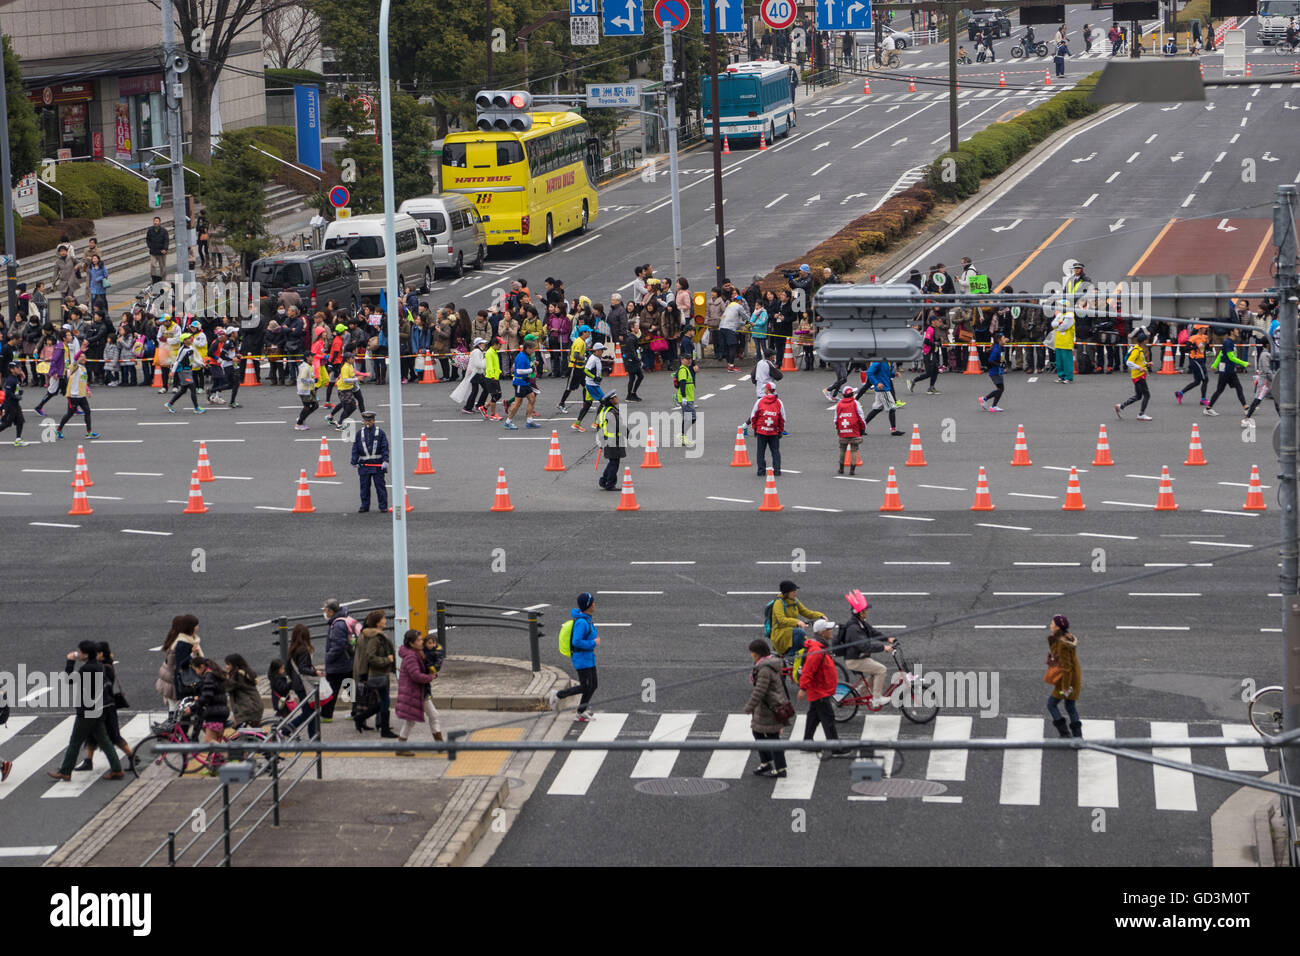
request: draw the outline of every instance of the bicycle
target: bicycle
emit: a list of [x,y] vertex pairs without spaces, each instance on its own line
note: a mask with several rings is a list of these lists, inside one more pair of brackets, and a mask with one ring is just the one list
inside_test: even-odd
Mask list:
[[[188,772],[216,774],[228,758],[227,753],[214,751],[194,754],[176,753],[159,754],[154,761],[155,765],[164,764],[180,776]],[[193,724],[196,732],[197,725],[185,712],[196,702],[196,698],[185,698],[178,701],[175,713],[169,715],[165,721],[152,727],[155,741],[184,744],[198,742],[188,725]],[[226,728],[223,734],[223,742],[244,741],[252,743],[260,743],[270,739],[278,739],[274,729],[269,733],[260,727],[243,726],[236,728]]]
[[1289,44],[1284,40],[1277,43],[1273,44],[1274,51],[1276,55],[1286,57],[1295,57],[1300,51],[1300,41],[1296,44]]
[[1263,736],[1277,736],[1283,732],[1283,714],[1284,694],[1282,686],[1270,686],[1258,690],[1250,699],[1248,709],[1249,720],[1253,728]]
[[889,51],[887,55],[882,52],[877,52],[872,59],[872,65],[892,69],[896,69],[901,66],[902,58],[900,54],[896,51]]
[[883,697],[878,701],[872,694],[867,682],[868,675],[855,672],[855,677],[850,679],[845,668],[837,661],[837,670],[843,675],[833,696],[835,721],[839,723],[846,722],[854,717],[860,707],[866,707],[869,712],[877,713],[885,709],[894,699],[900,688],[905,688],[899,696],[903,702],[899,709],[912,723],[925,724],[933,720],[939,711],[938,706],[924,703],[925,691],[934,692],[936,678],[933,674],[917,679],[914,664],[904,656],[900,645],[896,641],[892,654],[897,669],[893,682],[885,689]]

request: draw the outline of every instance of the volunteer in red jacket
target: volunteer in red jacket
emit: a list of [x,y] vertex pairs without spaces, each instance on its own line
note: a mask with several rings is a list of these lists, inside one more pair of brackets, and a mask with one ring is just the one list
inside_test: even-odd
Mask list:
[[838,474],[843,475],[846,453],[852,448],[852,456],[849,461],[851,476],[855,474],[857,457],[866,425],[866,421],[860,405],[854,397],[855,390],[850,386],[845,386],[842,391],[842,395],[834,410],[834,422],[839,441]]
[[786,427],[785,413],[783,404],[776,394],[775,386],[769,382],[765,385],[763,396],[756,401],[750,416],[750,423],[757,437],[757,474],[761,477],[766,474],[766,455],[770,447],[774,477],[779,477],[781,472],[780,439]]
[[[804,729],[803,740],[812,740],[818,725],[822,726],[827,740],[838,740],[833,711],[832,698],[837,686],[837,673],[832,656],[826,647],[834,625],[826,619],[814,622],[812,635],[805,638],[804,647],[804,660],[800,674],[798,699],[808,699],[809,707]],[[852,756],[852,750],[820,751],[820,758]]]

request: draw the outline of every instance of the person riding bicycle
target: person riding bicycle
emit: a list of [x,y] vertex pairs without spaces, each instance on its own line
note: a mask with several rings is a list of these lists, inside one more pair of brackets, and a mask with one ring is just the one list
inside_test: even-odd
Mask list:
[[867,622],[867,614],[871,606],[869,600],[857,589],[845,595],[853,614],[839,629],[831,644],[832,654],[844,657],[845,669],[869,676],[871,696],[876,707],[881,707],[886,702],[882,699],[887,671],[886,666],[872,659],[870,655],[884,651],[892,651],[896,645],[895,640],[887,638]]
[[963,45],[959,45],[957,57],[959,63],[965,64],[970,62],[969,56],[965,50]]
[[891,34],[886,34],[879,49],[876,51],[876,62],[883,65],[888,63],[896,54],[896,42]]
[[205,658],[195,658],[191,660],[192,669],[201,678],[201,689],[193,707],[194,713],[201,715],[201,724],[205,742],[220,742],[223,738],[225,727],[230,717],[230,713],[227,703],[227,690],[224,674],[214,666],[213,662]]
[[1292,20],[1289,24],[1286,30],[1285,39],[1286,44],[1294,51],[1300,46],[1300,33],[1294,20]]
[[776,653],[789,658],[803,646],[808,622],[826,618],[824,614],[809,609],[800,602],[797,595],[798,585],[786,579],[779,584],[780,594],[772,604],[770,638]]

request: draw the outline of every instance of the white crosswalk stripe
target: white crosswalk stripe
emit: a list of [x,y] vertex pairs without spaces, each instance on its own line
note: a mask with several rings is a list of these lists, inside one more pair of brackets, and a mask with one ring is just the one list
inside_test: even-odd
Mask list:
[[75,715],[69,715],[20,754],[13,758],[14,766],[7,781],[0,783],[0,801],[10,795],[29,778],[40,772],[43,776],[45,771],[58,768],[51,765],[51,761],[66,750],[75,719]]
[[[1074,758],[1027,749],[998,752],[908,751],[902,777],[945,782],[949,792],[922,800],[937,805],[971,802],[962,785],[996,780],[999,806],[1042,807],[1045,768],[1058,775],[1070,759],[1077,760],[1077,805],[1083,808],[1119,808],[1121,773],[1125,776],[1126,801],[1141,801],[1159,811],[1196,812],[1195,778],[1186,772],[1144,764],[1089,750],[1080,750]],[[586,796],[602,771],[610,779],[634,780],[699,775],[708,779],[742,780],[755,756],[755,750],[702,752],[641,751],[633,762],[630,752],[587,751],[567,754],[547,792],[559,796]],[[941,714],[931,724],[919,726],[903,721],[899,712],[864,713],[856,735],[852,723],[838,727],[844,739],[930,739],[954,741],[1004,737],[1013,740],[1039,740],[1056,733],[1044,716],[1015,716],[975,721],[972,716]],[[752,741],[749,715],[674,713],[656,717],[652,726],[646,714],[601,713],[577,738],[584,741],[716,739],[722,741]],[[824,764],[815,753],[786,752],[787,777],[771,783],[771,800],[809,800],[815,795]],[[1118,736],[1189,737],[1188,723],[1131,720],[1120,734],[1114,719],[1085,719],[1084,726],[1091,739],[1112,739]],[[1195,762],[1244,772],[1267,773],[1270,766],[1262,749],[1226,748],[1196,751]],[[1190,736],[1250,737],[1255,733],[1248,725],[1225,723],[1191,731]],[[847,764],[836,761],[826,768],[826,790],[837,796],[845,789]],[[1156,754],[1193,763],[1190,747],[1157,748]],[[782,739],[802,740],[807,717],[800,713]],[[891,771],[894,761],[893,751],[877,751]],[[854,801],[886,801],[884,796],[853,796]],[[826,739],[819,727],[814,739]]]
[[[77,797],[84,793],[110,769],[107,758],[102,753],[95,753],[93,770],[73,773],[72,781],[59,781],[52,784],[42,796],[44,798],[66,798]],[[144,740],[150,736],[150,717],[146,714],[139,714],[134,717],[121,728],[122,737],[133,750]],[[119,761],[125,761],[125,755],[119,753]]]

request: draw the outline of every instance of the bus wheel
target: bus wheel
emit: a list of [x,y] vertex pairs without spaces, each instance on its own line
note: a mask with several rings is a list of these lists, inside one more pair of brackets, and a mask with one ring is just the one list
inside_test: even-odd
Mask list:
[[769,129],[767,135],[767,143],[774,143],[776,138],[776,133],[774,121],[769,122]]
[[544,247],[545,251],[549,252],[554,248],[554,232],[552,216],[548,213],[546,221],[546,225]]
[[588,204],[586,200],[584,200],[582,206],[582,211],[580,224],[578,230],[579,234],[586,234],[589,222],[589,215]]
[[797,114],[795,110],[792,110],[789,116],[787,131],[787,136],[790,130],[796,127],[796,122]]

